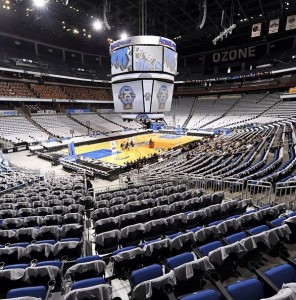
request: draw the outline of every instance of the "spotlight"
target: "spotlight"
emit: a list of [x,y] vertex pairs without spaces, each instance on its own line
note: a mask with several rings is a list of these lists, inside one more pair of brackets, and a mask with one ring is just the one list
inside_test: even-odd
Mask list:
[[122,39],[126,39],[128,37],[127,33],[122,33],[120,37]]
[[103,27],[103,25],[101,21],[99,20],[95,20],[93,24],[93,28],[96,30],[101,30]]
[[47,1],[45,0],[33,0],[33,2],[34,6],[39,7],[44,7]]

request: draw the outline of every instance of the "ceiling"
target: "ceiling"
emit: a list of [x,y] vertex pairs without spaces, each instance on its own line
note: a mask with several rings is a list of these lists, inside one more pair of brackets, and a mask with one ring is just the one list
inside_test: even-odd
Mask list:
[[[296,0],[207,0],[207,11],[205,24],[202,29],[196,29],[203,11],[200,7],[199,2],[204,0],[69,0],[68,4],[64,5],[61,0],[48,0],[46,7],[40,8],[34,7],[33,0],[0,0],[4,3],[0,10],[0,30],[69,48],[91,53],[108,55],[108,39],[117,40],[124,31],[130,35],[139,35],[141,31],[141,17],[143,1],[147,3],[146,16],[146,34],[166,36],[176,41],[178,51],[182,56],[239,44],[250,41],[252,24],[262,22],[262,36],[256,39],[269,38],[266,33],[269,20],[275,17],[280,17],[280,33],[273,35],[277,37],[281,35],[295,34],[295,31],[285,32],[286,16],[296,13]],[[229,27],[233,23],[237,25],[231,36],[214,46],[212,41],[225,27]],[[104,6],[106,10],[107,19],[111,29],[104,28],[100,31],[94,31],[92,24],[96,18],[103,21],[104,15]],[[9,5],[9,9],[3,7]],[[222,13],[224,17],[222,22]]]

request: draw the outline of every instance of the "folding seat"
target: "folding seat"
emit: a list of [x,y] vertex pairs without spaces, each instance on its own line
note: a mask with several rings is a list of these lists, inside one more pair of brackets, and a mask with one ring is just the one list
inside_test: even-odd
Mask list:
[[39,229],[36,238],[36,240],[41,240],[52,239],[57,240],[59,239],[60,231],[60,226],[56,225],[52,225],[54,226],[43,226],[40,228]]
[[236,283],[231,284],[226,287],[227,292],[228,292],[233,300],[259,300],[263,298],[264,298],[264,291],[262,282],[254,278],[249,278],[251,279],[245,279]]
[[46,226],[62,225],[63,223],[63,216],[61,215],[45,215],[43,219]]
[[114,193],[113,191],[112,198],[117,197],[126,197],[126,192],[124,191],[115,191]]
[[99,200],[110,200],[112,195],[110,194],[112,193],[106,193],[98,195]]
[[128,202],[125,206],[125,211],[131,212],[135,212],[146,208],[144,207],[142,207],[141,201],[134,201],[132,202]]
[[216,204],[220,204],[224,198],[224,192],[222,191],[218,192],[215,192],[213,195],[212,193],[211,202],[212,205]]
[[126,196],[125,201],[126,199],[126,203],[133,201],[134,201],[138,200],[138,196],[136,194],[133,194]]
[[84,197],[80,197],[78,200],[79,204],[83,205],[86,209],[91,209],[93,206],[94,202],[94,198],[90,196],[82,196]]
[[210,263],[208,258],[204,257],[196,260],[195,261],[193,256],[190,252],[186,252],[179,255],[167,259],[167,265],[169,269],[174,271],[177,281],[174,291],[174,293],[177,297],[181,295],[192,293],[198,290],[203,290],[206,284],[205,277],[208,273],[214,271],[214,266]]
[[151,192],[151,198],[155,199],[160,197],[163,196],[163,190],[161,189],[157,189]]
[[78,213],[66,213],[63,217],[63,223],[66,224],[72,224],[76,223],[81,224],[83,223],[82,215]]
[[150,186],[150,191],[152,192],[159,189],[162,189],[162,184],[155,184]]
[[150,192],[150,187],[148,186],[143,186],[138,189],[138,194],[141,194],[146,192]]
[[41,200],[36,200],[38,201],[33,201],[32,203],[32,207],[36,209],[36,208],[41,207],[42,207],[46,206],[46,202]]
[[[131,285],[132,289],[131,294],[131,299],[135,300],[150,299],[168,299],[172,293],[173,289],[176,283],[176,279],[173,270],[167,274],[163,275],[162,266],[155,264],[150,266],[139,269],[132,272],[130,280]],[[148,294],[146,287],[150,288]]]
[[48,207],[37,207],[35,210],[35,215],[38,216],[43,216],[50,215],[52,212],[52,208]]
[[163,205],[161,206],[157,206],[150,209],[151,218],[153,219],[157,219],[164,218],[168,216],[169,216],[169,206],[167,205]]
[[110,285],[108,284],[101,284],[97,285],[97,281],[91,283],[96,285],[94,285],[86,288],[81,288],[70,291],[69,293],[65,295],[65,300],[93,300],[97,299],[102,300],[108,300],[112,299],[112,290]]
[[170,204],[169,207],[170,214],[175,214],[180,213],[184,211],[183,208],[184,210],[185,202],[183,201],[177,201],[177,202]]
[[19,218],[6,218],[8,219],[4,219],[2,223],[2,227],[5,229],[16,229],[22,227],[24,222],[23,219]]
[[98,234],[108,231],[116,229],[118,229],[118,223],[117,218],[112,217],[101,219],[97,221],[96,222],[94,226],[96,235],[97,234]]
[[125,205],[121,204],[117,205],[116,205],[109,208],[109,210],[110,216],[111,216],[115,217],[125,213],[126,211]]
[[2,245],[9,244],[17,242],[16,233],[16,231],[14,230],[0,230],[0,244]]
[[141,205],[141,210],[154,207],[155,205],[155,201],[152,199],[145,199],[140,201]]
[[0,211],[0,218],[2,219],[13,218],[17,216],[17,210],[11,209],[4,209]]
[[168,196],[177,192],[177,191],[176,187],[172,186],[168,187],[167,187],[163,189],[163,193],[164,195],[168,195]]
[[67,242],[59,241],[54,246],[53,253],[55,258],[61,259],[64,260],[71,260],[76,259],[80,257],[82,253],[82,245],[84,244],[78,241],[71,241]]
[[16,231],[16,235],[15,236],[19,242],[32,242],[36,238],[38,231],[38,229],[34,228],[30,227],[32,228],[21,228]]
[[69,209],[65,206],[62,205],[58,206],[53,206],[52,209],[52,214],[57,214],[61,215],[65,214],[68,210]]
[[196,244],[195,244],[197,247],[210,243],[219,239],[220,235],[220,233],[217,227],[218,226],[208,226],[210,227],[205,227],[201,228],[194,233],[195,234]]
[[155,202],[156,202],[158,206],[164,205],[168,205],[170,204],[169,199],[167,195],[159,197],[156,199],[155,198]]
[[62,200],[62,204],[63,206],[67,206],[67,207],[76,203],[75,200],[76,199],[71,198],[67,198]]
[[118,230],[112,230],[97,235],[95,239],[95,248],[98,254],[103,254],[110,253],[118,249],[118,247],[120,239],[120,233],[122,233]]
[[96,201],[94,204],[94,209],[103,208],[109,208],[110,206],[110,202],[107,200],[98,200],[100,201]]
[[47,195],[45,198],[46,202],[47,201],[54,199],[58,199],[58,196],[57,195],[49,194],[51,195]]
[[47,298],[47,292],[48,292],[45,286],[34,286],[30,287],[27,287],[15,289],[12,289],[7,293],[6,298],[18,298],[26,296],[33,297],[44,300]]
[[125,198],[121,197],[115,197],[113,198],[109,201],[110,205],[110,207],[113,206],[121,204],[125,204],[126,200],[125,202]]
[[143,223],[147,222],[152,219],[151,212],[152,209],[145,209],[140,211],[139,211],[135,213],[136,215],[137,224],[138,223]]
[[111,257],[111,262],[113,262],[113,275],[120,278],[127,278],[131,272],[132,271],[137,269],[141,267],[142,265],[142,258],[144,250],[143,249],[139,247],[129,246],[112,252]]
[[67,208],[69,213],[79,213],[83,214],[84,212],[84,206],[83,206],[79,204],[72,204],[67,207],[69,208]]
[[26,217],[33,216],[35,213],[35,209],[31,208],[21,208],[18,212],[18,216],[21,217]]
[[219,293],[215,290],[211,289],[206,289],[208,290],[204,290],[188,295],[184,296],[179,298],[179,300],[222,300]]
[[14,210],[14,204],[12,203],[4,203],[0,204],[0,209],[1,211],[6,210]]
[[192,232],[187,232],[185,233],[179,233],[171,236],[167,236],[171,239],[171,255],[175,255],[181,253],[185,251],[191,251],[196,243],[195,236]]
[[117,217],[116,216],[119,226],[119,228],[123,228],[127,226],[133,225],[137,223],[136,216],[136,214],[134,213],[126,213],[128,214],[123,214]]
[[21,262],[19,258],[21,257],[24,251],[24,248],[20,247],[10,247],[8,248],[0,248],[0,263],[9,264],[14,264],[18,262],[20,263]]
[[149,221],[145,223],[144,222],[145,231],[144,236],[143,236],[145,240],[157,239],[164,235],[167,229],[168,224],[166,220],[167,219],[161,218],[163,219],[158,219]]
[[54,247],[53,249],[52,240],[45,240],[41,242],[43,243],[37,243],[28,245],[24,250],[22,254],[21,259],[26,262],[29,262],[33,260],[40,261],[45,261],[54,258],[53,253]]
[[273,220],[268,223],[268,225],[270,225],[272,227],[277,227],[281,226],[286,219],[285,217],[280,217],[278,218]]
[[164,189],[168,187],[173,186],[173,183],[171,182],[167,182],[163,184],[162,185],[163,190]]
[[15,203],[15,209],[28,208],[32,207],[31,206],[31,204],[27,202],[27,199],[22,202],[19,202]]
[[105,277],[105,275],[106,263],[97,255],[92,255],[94,256],[79,257],[81,258],[76,259],[75,264],[68,269],[67,270],[65,275],[65,279],[70,278],[72,282],[74,282],[90,278],[99,277]]
[[191,190],[189,191],[185,191],[181,193],[183,201],[184,200],[185,202],[185,200],[189,200],[189,199],[193,198],[192,195],[192,191]]
[[91,219],[95,222],[101,219],[108,218],[110,215],[109,208],[99,208],[95,210],[91,213]]
[[77,238],[81,239],[83,234],[83,226],[80,224],[75,224],[71,223],[73,224],[66,224],[61,227],[60,234],[60,238]]
[[[291,265],[287,264],[283,264],[276,266],[269,269],[263,272],[263,273],[271,282],[275,284],[279,291],[282,288],[283,284],[291,283],[292,282],[296,282],[296,272],[295,268]],[[258,276],[262,278],[262,273],[260,270],[257,274]]]
[[148,190],[147,192],[143,192],[139,194],[138,195],[138,200],[150,199],[151,198],[151,194]]
[[223,245],[221,241],[215,241],[204,245],[197,248],[200,254],[200,257],[207,256],[208,256],[209,252],[210,252],[217,249],[221,247],[223,247]]
[[51,289],[56,286],[60,286],[61,282],[61,271],[62,263],[58,261],[56,261],[54,265],[50,262],[43,262],[43,264],[42,265],[38,264],[34,266],[31,266],[25,269],[25,273],[23,279],[23,281],[33,286],[47,286],[51,288]]
[[246,233],[244,232],[239,232],[234,234],[233,234],[224,238],[224,239],[228,244],[232,244],[237,242],[243,239],[248,237]]
[[221,204],[220,218],[226,218],[237,213],[237,212],[239,208],[238,202],[234,200],[229,200],[231,201],[226,201]]
[[190,213],[187,214],[187,219],[186,228],[188,229],[203,225],[208,223],[209,220],[207,212],[204,210],[197,210],[199,211],[194,211]]
[[145,228],[143,224],[138,223],[138,224],[131,225],[124,228],[120,230],[120,242],[123,247],[129,246],[132,245],[136,245],[143,239],[145,232]]
[[186,221],[187,223],[187,218],[185,214],[184,213],[180,213],[168,217],[165,219],[167,223],[166,230],[165,229],[166,234],[168,234],[176,232],[183,231],[185,227]]

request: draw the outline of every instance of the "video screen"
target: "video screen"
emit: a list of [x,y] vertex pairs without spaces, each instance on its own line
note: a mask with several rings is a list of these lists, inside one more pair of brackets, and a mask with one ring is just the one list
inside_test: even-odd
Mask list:
[[114,51],[111,55],[111,74],[114,75],[132,71],[132,46],[128,46],[130,47],[125,47]]
[[154,82],[152,99],[151,112],[151,113],[160,112],[170,111],[171,109],[172,100],[174,84],[155,80]]
[[162,71],[162,47],[158,46],[143,46],[139,45],[139,46],[135,45],[134,47],[133,45],[133,70],[136,71]]
[[163,71],[166,72],[170,73],[175,75],[177,72],[177,53],[174,51],[170,49],[166,48],[164,48],[164,58]]

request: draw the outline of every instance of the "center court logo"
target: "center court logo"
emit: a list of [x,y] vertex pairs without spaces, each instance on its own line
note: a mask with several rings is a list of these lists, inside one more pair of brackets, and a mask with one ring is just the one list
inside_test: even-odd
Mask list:
[[133,102],[136,96],[133,90],[130,86],[125,85],[120,89],[118,97],[121,102],[122,102],[124,110],[133,109]]

